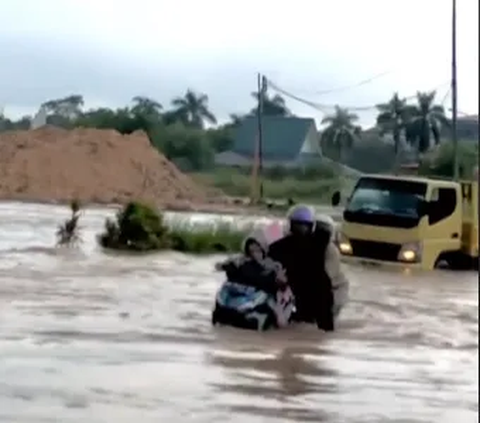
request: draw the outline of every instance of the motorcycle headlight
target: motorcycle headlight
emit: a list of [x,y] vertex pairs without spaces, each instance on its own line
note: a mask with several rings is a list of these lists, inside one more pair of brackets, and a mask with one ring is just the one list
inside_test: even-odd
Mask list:
[[421,243],[417,242],[410,242],[402,245],[398,255],[398,260],[404,262],[415,263],[421,261],[422,247]]

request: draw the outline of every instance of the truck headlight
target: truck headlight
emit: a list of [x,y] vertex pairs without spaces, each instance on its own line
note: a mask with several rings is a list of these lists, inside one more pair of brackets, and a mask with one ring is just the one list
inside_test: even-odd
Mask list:
[[403,244],[399,252],[398,256],[398,260],[403,262],[407,262],[414,263],[421,261],[422,245],[418,242],[411,242]]
[[341,233],[339,232],[337,236],[337,244],[339,251],[343,254],[347,255],[352,254],[352,247],[350,242],[347,237],[346,237]]

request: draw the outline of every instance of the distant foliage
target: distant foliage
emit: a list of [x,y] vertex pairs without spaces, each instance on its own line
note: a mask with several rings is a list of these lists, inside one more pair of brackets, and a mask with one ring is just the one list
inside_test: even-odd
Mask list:
[[[87,127],[116,130],[123,134],[128,134],[138,130],[146,131],[153,145],[184,170],[189,171],[213,170],[215,154],[230,150],[233,145],[234,129],[247,117],[257,113],[257,102],[260,97],[263,103],[263,115],[268,116],[294,116],[282,96],[275,92],[275,88],[270,85],[269,90],[252,93],[253,107],[248,111],[232,114],[228,122],[218,125],[217,119],[209,107],[209,96],[189,88],[184,94],[171,100],[170,105],[164,105],[152,98],[145,96],[135,96],[128,105],[115,109],[105,107],[85,110],[83,96],[77,93],[44,102],[42,108],[46,113],[46,123],[64,128]],[[437,103],[436,92],[418,92],[413,103],[395,93],[390,100],[377,106],[378,111],[376,128],[363,132],[358,125],[358,116],[347,109],[337,106],[332,113],[323,119],[323,128],[319,139],[325,156],[363,171],[390,171],[401,157],[407,145],[417,160],[450,135],[450,121],[446,118],[444,108]],[[459,137],[478,139],[478,117],[459,118],[457,126]],[[17,120],[10,119],[0,113],[0,131],[27,129],[31,128],[31,117],[25,116]],[[391,145],[382,142],[386,135],[394,140]],[[304,175],[317,176],[309,171]]]
[[[423,158],[419,170],[421,174],[428,175],[446,177],[452,177],[453,173],[454,159],[453,145],[450,143],[445,143],[439,145]],[[464,142],[459,144],[458,156],[459,166],[459,175],[461,179],[471,179],[474,175],[474,168],[479,165],[478,144]]]

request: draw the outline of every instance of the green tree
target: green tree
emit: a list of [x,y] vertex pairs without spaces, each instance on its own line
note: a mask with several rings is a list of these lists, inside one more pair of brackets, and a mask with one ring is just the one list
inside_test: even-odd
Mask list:
[[[454,149],[452,143],[443,143],[434,147],[424,156],[419,169],[420,173],[426,175],[432,175],[446,177],[452,177],[454,169]],[[478,147],[478,143],[472,143],[468,142],[460,142],[458,150],[459,174],[460,178],[465,179],[472,178],[475,167],[479,165]]]
[[173,115],[170,116],[186,125],[196,128],[203,129],[206,121],[213,124],[217,122],[215,117],[209,109],[208,106],[208,96],[205,94],[198,94],[189,88],[183,97],[178,97],[172,100],[172,105],[174,106]]
[[345,153],[350,150],[356,141],[360,138],[361,132],[361,127],[355,124],[358,120],[358,116],[339,106],[335,106],[335,110],[333,114],[325,117],[321,122],[326,126],[321,135],[321,144],[331,151],[335,151],[337,157],[341,162],[345,162]]
[[[292,114],[286,105],[285,99],[281,96],[277,94],[270,96],[267,90],[265,90],[262,95],[263,107],[263,115],[268,116],[291,116]],[[254,92],[251,94],[258,104],[260,96],[258,92]],[[250,115],[253,115],[257,113],[257,107],[255,107],[250,111]]]
[[21,130],[26,130],[30,129],[31,125],[31,117],[29,116],[23,116],[18,120],[13,122],[14,124],[14,128],[12,129]]
[[184,170],[200,170],[208,168],[212,166],[214,157],[214,151],[210,141],[207,136],[207,132],[197,128],[185,127],[182,123],[178,122],[167,126],[159,126],[155,128],[151,135],[151,140],[152,144],[165,154],[167,158],[174,161]]
[[72,119],[79,116],[81,114],[82,108],[84,105],[84,100],[82,95],[75,94],[62,98],[47,101],[41,105],[46,109],[48,115],[54,115],[61,116],[68,119]]
[[41,107],[46,113],[46,122],[47,124],[69,129],[74,126],[74,122],[82,113],[82,108],[84,105],[84,100],[82,95],[74,94],[76,95],[70,95],[59,99],[49,100],[43,103]]
[[0,114],[0,132],[8,131],[13,130],[25,130],[30,129],[31,123],[31,116],[24,116],[17,120],[13,120],[8,118],[2,114]]
[[348,166],[361,172],[368,173],[378,173],[391,172],[395,167],[397,163],[398,157],[396,157],[392,147],[386,143],[379,137],[372,137],[368,134],[362,133],[362,138],[361,142],[355,143],[352,147],[344,163]]
[[232,127],[238,126],[245,118],[245,116],[244,115],[236,114],[230,114],[229,117],[230,117],[230,121],[227,125],[227,126]]
[[412,115],[408,125],[408,140],[415,148],[419,154],[425,153],[432,145],[431,141],[433,136],[434,145],[440,144],[440,137],[442,126],[449,124],[443,106],[434,104],[436,94],[435,90],[430,92],[417,92],[417,105],[411,109]]
[[407,104],[406,99],[401,99],[396,92],[389,102],[377,105],[377,109],[379,113],[376,120],[377,125],[380,130],[380,134],[383,135],[388,133],[392,134],[394,143],[394,149],[395,155],[398,155],[400,147],[401,137],[409,121],[411,109]]
[[142,116],[153,120],[160,121],[161,117],[162,105],[158,102],[154,100],[144,96],[135,96],[132,100],[133,106],[130,112],[137,116]]
[[218,153],[232,149],[234,141],[233,138],[233,127],[229,125],[225,125],[222,127],[207,130],[206,135],[209,140],[210,144],[215,152]]
[[108,108],[102,108],[90,110],[84,113],[75,120],[75,126],[79,126],[103,129],[114,129],[123,134],[129,134],[140,129],[147,130],[144,126],[144,122],[141,117],[135,116],[133,115],[128,107],[113,110]]

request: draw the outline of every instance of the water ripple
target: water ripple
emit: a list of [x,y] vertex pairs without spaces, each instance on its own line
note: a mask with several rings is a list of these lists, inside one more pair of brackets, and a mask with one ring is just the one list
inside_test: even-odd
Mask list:
[[[330,422],[400,422],[471,423],[478,419],[478,274],[439,272],[409,275],[364,268],[348,269],[352,280],[352,300],[342,315],[337,333],[324,335],[312,327],[296,326],[283,331],[259,334],[225,328],[213,329],[210,324],[210,312],[215,291],[222,277],[211,270],[218,257],[197,258],[171,253],[131,256],[104,253],[95,245],[95,236],[111,209],[88,210],[83,217],[83,242],[81,250],[60,250],[53,247],[55,226],[68,212],[57,206],[0,203],[0,422],[130,422],[141,417],[142,422],[174,421],[211,422]],[[205,215],[195,217],[207,221],[214,217]]]

